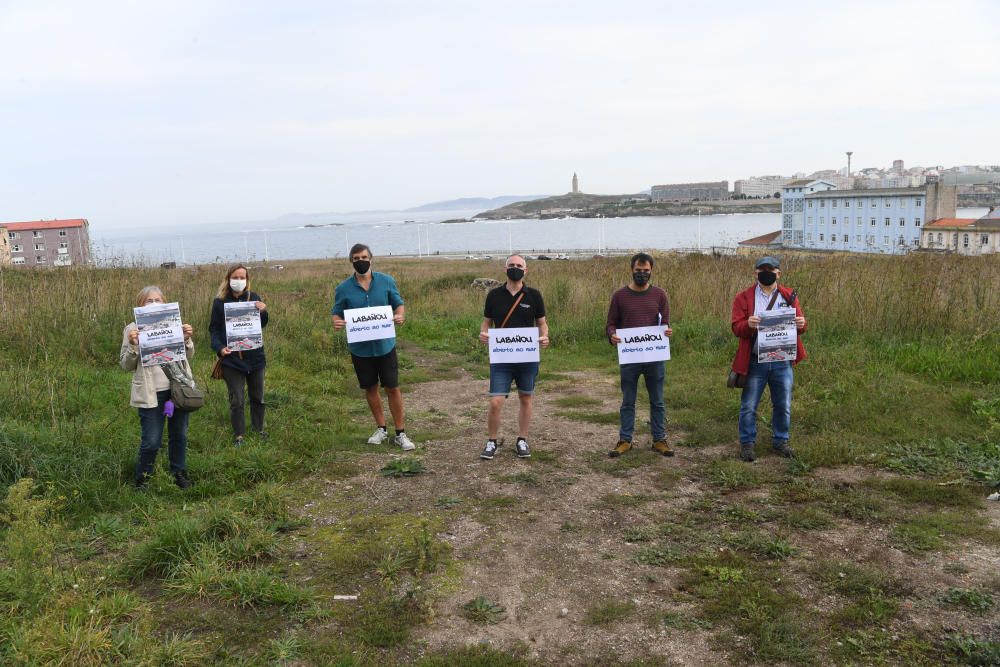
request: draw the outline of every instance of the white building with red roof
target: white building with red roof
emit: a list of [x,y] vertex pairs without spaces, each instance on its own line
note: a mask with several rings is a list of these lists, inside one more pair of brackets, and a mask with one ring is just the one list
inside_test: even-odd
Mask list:
[[921,239],[921,247],[925,249],[956,253],[966,255],[1000,254],[1000,209],[992,208],[987,214],[979,218],[940,218],[929,223],[924,227]]

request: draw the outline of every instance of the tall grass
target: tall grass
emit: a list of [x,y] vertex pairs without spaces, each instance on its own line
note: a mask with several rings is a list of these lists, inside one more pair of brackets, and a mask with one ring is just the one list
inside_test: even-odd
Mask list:
[[[223,269],[215,266],[176,270],[124,268],[4,272],[0,304],[0,487],[26,476],[53,483],[70,499],[69,509],[108,510],[125,502],[118,491],[127,478],[138,436],[137,419],[127,404],[129,376],[115,365],[123,326],[130,321],[134,293],[145,284],[158,283],[196,330],[195,374],[210,391],[208,407],[194,416],[191,428],[191,469],[209,475],[196,494],[228,493],[304,467],[366,423],[354,424],[347,414],[357,395],[343,336],[334,334],[328,321],[333,288],[350,270],[342,262],[310,261],[293,264],[282,272],[252,271],[253,286],[269,304],[273,319],[267,330],[269,423],[279,447],[237,456],[219,444],[228,440],[224,386],[206,378],[212,360],[207,331],[209,308]],[[814,257],[790,255],[784,259],[783,282],[797,289],[811,326],[805,342],[814,359],[814,375],[839,392],[836,377],[852,367],[879,365],[931,380],[967,380],[995,384],[1000,376],[996,322],[1000,321],[1000,264],[987,257]],[[377,267],[395,274],[407,303],[408,319],[399,336],[426,349],[446,350],[485,364],[485,349],[475,340],[485,294],[468,287],[473,277],[502,277],[501,262],[377,260]],[[753,282],[749,258],[666,254],[658,257],[653,280],[669,292],[676,352],[723,371],[736,345],[728,324],[733,295]],[[609,295],[629,279],[626,257],[575,262],[529,262],[528,282],[543,291],[554,345],[551,355],[562,363],[614,365],[603,331]]]

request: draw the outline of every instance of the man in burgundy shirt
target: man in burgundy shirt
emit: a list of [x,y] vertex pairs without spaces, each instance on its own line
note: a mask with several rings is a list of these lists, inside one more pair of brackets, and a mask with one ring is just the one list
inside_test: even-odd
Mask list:
[[[616,330],[636,327],[663,326],[665,335],[669,337],[673,334],[669,322],[669,308],[667,294],[663,289],[651,285],[650,281],[654,264],[653,257],[645,253],[638,253],[631,258],[632,281],[626,286],[616,291],[612,296],[607,319],[606,332],[611,344],[616,345],[622,341],[616,334]],[[618,443],[609,453],[609,457],[618,457],[631,449],[634,430],[636,397],[639,375],[644,377],[650,404],[650,420],[654,451],[666,456],[673,456],[673,452],[666,441],[664,393],[665,361],[623,364],[619,367],[623,399],[620,409],[620,430]]]

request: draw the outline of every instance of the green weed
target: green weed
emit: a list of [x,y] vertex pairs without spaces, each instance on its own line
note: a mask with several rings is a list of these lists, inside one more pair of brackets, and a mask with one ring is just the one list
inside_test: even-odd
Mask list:
[[994,602],[992,596],[987,592],[968,589],[950,588],[939,597],[944,604],[961,607],[978,615],[982,615],[988,612],[993,608]]
[[650,496],[645,494],[618,494],[613,493],[602,495],[600,499],[601,504],[607,507],[635,507],[648,502],[654,499]]
[[463,616],[474,623],[482,625],[491,625],[499,623],[506,618],[506,609],[501,605],[495,603],[482,596],[480,596],[463,604],[461,608]]
[[944,646],[960,664],[982,667],[994,666],[1000,664],[1000,642],[967,635],[952,634],[945,639]]
[[382,467],[380,471],[383,476],[390,477],[410,477],[424,472],[424,464],[418,459],[408,457],[404,457],[391,460]]
[[630,601],[621,602],[616,600],[606,600],[590,605],[584,616],[584,622],[589,625],[607,625],[614,622],[619,621],[631,615],[635,608],[635,604]]

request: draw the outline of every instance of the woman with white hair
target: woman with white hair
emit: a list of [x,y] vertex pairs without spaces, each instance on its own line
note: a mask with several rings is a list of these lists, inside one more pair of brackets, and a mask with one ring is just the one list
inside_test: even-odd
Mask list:
[[[157,453],[161,445],[165,423],[168,431],[168,453],[171,471],[178,487],[186,489],[193,485],[186,473],[186,453],[189,412],[172,408],[169,373],[181,373],[189,378],[193,377],[188,361],[176,362],[167,366],[144,366],[140,364],[138,343],[139,333],[134,321],[125,327],[120,354],[120,366],[127,371],[134,371],[131,386],[130,406],[137,408],[141,430],[141,439],[135,473],[135,487],[144,491],[153,472]],[[147,286],[137,294],[136,307],[166,303],[162,291],[158,286]],[[187,358],[194,354],[193,329],[188,323],[182,325]]]

